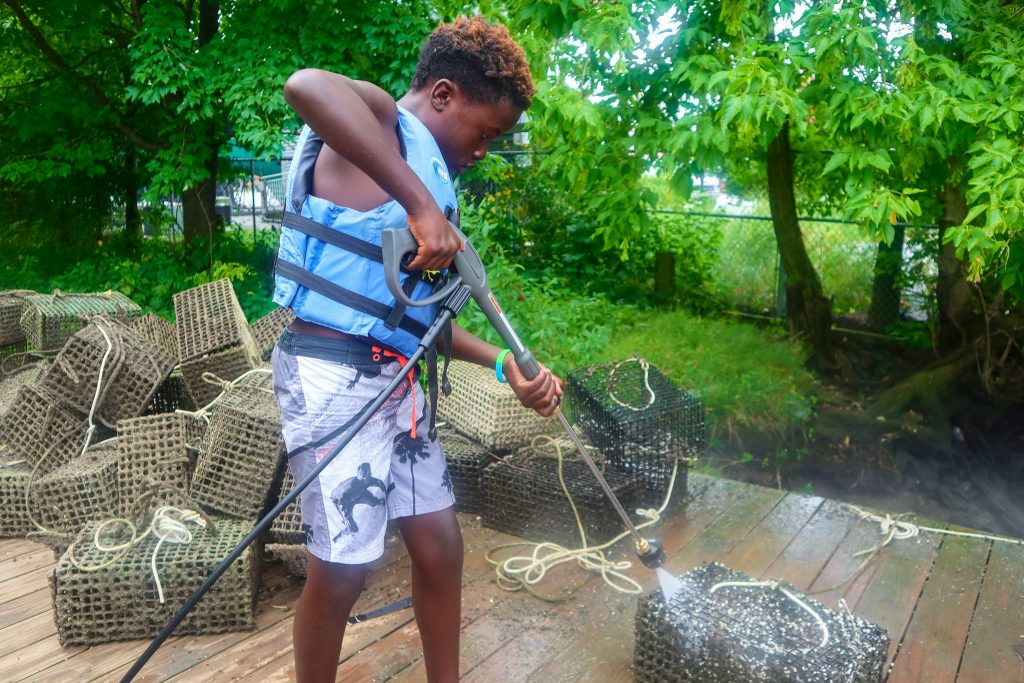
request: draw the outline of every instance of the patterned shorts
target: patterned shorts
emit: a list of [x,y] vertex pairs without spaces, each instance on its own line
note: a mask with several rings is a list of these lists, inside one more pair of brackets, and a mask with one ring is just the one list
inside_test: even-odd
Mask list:
[[[428,439],[429,408],[418,383],[403,382],[333,461],[301,494],[301,513],[309,552],[323,561],[361,565],[383,555],[387,519],[439,511],[454,504],[452,486],[439,441]],[[272,354],[274,385],[283,420],[283,432],[292,472],[297,482],[304,478],[349,430],[345,429],[400,371],[399,363],[369,366],[340,363],[296,353],[281,341]]]

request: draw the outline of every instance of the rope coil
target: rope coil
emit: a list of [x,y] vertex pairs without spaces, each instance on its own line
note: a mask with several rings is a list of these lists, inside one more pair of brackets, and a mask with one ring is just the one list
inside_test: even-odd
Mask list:
[[[807,613],[811,615],[822,632],[822,641],[813,647],[801,649],[801,654],[805,655],[813,650],[827,645],[830,638],[827,624],[817,612],[799,597],[776,581],[770,580],[768,581],[724,581],[716,584],[710,588],[709,593],[714,593],[722,588],[733,587],[747,587],[752,588],[765,587],[780,591]],[[775,648],[776,653],[786,652],[781,648]]]
[[[618,362],[612,368],[609,373],[607,382],[609,386],[608,393],[610,398],[618,405],[629,410],[636,412],[640,412],[645,410],[652,406],[656,399],[655,393],[651,387],[649,381],[649,373],[650,365],[648,361],[639,357],[631,357]],[[615,374],[621,366],[628,362],[635,362],[639,364],[643,373],[643,383],[645,388],[649,395],[649,399],[645,405],[641,407],[636,407],[628,404],[620,400],[615,394],[611,387]]]
[[[535,543],[529,542],[517,542],[498,545],[485,553],[485,559],[495,567],[496,582],[499,587],[510,592],[525,590],[535,597],[552,603],[567,600],[569,596],[546,596],[537,592],[534,587],[544,579],[548,571],[559,565],[574,561],[585,570],[599,573],[606,584],[620,593],[637,595],[644,591],[640,583],[623,573],[632,566],[631,560],[613,561],[606,557],[604,551],[632,533],[627,530],[603,544],[592,546],[588,543],[581,518],[564,479],[562,466],[563,462],[562,446],[557,439],[541,435],[534,438],[534,445],[541,439],[547,439],[549,444],[554,446],[557,454],[559,480],[573,512],[581,541],[581,548],[571,549],[552,542]],[[665,498],[658,509],[637,509],[636,514],[647,520],[634,528],[639,530],[657,523],[670,502],[679,466],[677,461],[674,465]],[[532,552],[527,555],[515,555],[503,560],[494,559],[493,553],[499,550],[521,546],[532,547]]]

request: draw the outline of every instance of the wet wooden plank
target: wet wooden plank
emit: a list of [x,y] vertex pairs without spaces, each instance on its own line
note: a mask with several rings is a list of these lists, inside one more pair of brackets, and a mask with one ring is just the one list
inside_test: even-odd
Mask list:
[[948,536],[942,540],[938,554],[895,657],[888,681],[892,683],[915,681],[938,683],[954,681],[978,596],[989,552],[989,542],[973,539]]
[[43,549],[48,549],[46,545],[24,538],[11,538],[7,539],[0,539],[0,563],[1,563],[24,554],[34,552]]
[[1024,602],[1024,545],[993,542],[985,572],[985,578],[971,624],[957,681],[983,682],[990,681],[1024,681],[1024,610],[1021,606]]
[[[602,602],[609,617],[592,623],[576,637],[567,642],[563,651],[543,667],[531,673],[527,681],[568,681],[601,680],[609,683],[633,680],[631,669],[633,651],[636,596],[617,595]],[[740,545],[785,498],[785,491],[742,485],[744,489],[736,501],[665,562],[668,568],[684,567],[690,568],[708,561],[721,559]],[[652,590],[657,584],[657,577],[649,575],[644,581],[645,589]]]
[[957,680],[964,683],[986,683],[990,681],[1024,681],[1024,614],[1021,603],[1024,592],[1024,545],[994,542],[986,570],[979,600],[971,624]]
[[[606,621],[612,614],[609,601],[617,600],[620,596],[604,585],[598,577],[592,577],[570,600],[555,606],[540,619],[534,629],[512,634],[505,644],[480,663],[462,658],[464,681],[524,681],[533,671],[564,651],[568,637],[595,620]],[[699,476],[692,480],[685,514],[676,515],[664,522],[660,527],[642,533],[659,537],[670,554],[677,551],[728,508],[728,504],[738,499],[746,489],[741,485],[727,480]],[[648,571],[637,566],[634,560],[634,570],[629,574],[641,580],[653,578]],[[598,597],[598,612],[592,615],[584,603],[592,601],[591,595]],[[398,680],[417,681],[415,670],[398,678]],[[627,602],[634,605],[635,597],[628,597]]]
[[807,591],[833,556],[837,548],[857,521],[855,517],[839,504],[832,501],[826,501],[816,510],[814,515],[763,574],[768,577],[786,580],[802,591]]
[[[870,577],[856,599],[848,599],[848,605],[855,614],[887,629],[890,640],[887,658],[890,663],[896,653],[932,568],[942,541],[940,536],[922,534],[914,538],[892,541],[889,546],[883,549],[872,562]],[[937,528],[943,528],[944,524],[934,520],[914,519],[913,522]]]
[[722,557],[720,561],[731,568],[755,577],[761,576],[780,556],[807,524],[824,502],[822,498],[797,494],[789,492],[753,530],[746,539]]

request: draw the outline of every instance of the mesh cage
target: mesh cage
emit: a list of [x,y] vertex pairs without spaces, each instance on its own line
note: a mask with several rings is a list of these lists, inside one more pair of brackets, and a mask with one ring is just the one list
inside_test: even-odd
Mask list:
[[[284,544],[289,546],[298,545],[305,552],[305,541],[306,537],[301,518],[300,496],[283,510],[281,514],[275,518],[267,533],[267,543]],[[289,466],[285,466],[278,501],[294,489],[297,483]],[[317,486],[316,481],[310,486]]]
[[141,498],[152,496],[150,504],[169,504],[181,499],[189,491],[189,479],[207,427],[205,420],[188,414],[168,413],[119,421],[117,428],[117,447],[119,455],[118,482],[119,513],[123,516],[132,516],[136,511]]
[[786,681],[815,682],[837,681],[863,683],[882,681],[889,640],[886,630],[844,611],[837,612],[815,601],[799,596],[825,623],[830,637],[824,646],[824,633],[815,619],[777,587],[723,587],[712,594],[711,589],[721,581],[753,581],[750,577],[715,562],[682,574],[680,590],[666,602],[659,588],[640,599],[635,622],[634,674],[640,683],[674,683],[681,682],[722,683],[738,681]]
[[0,379],[0,415],[5,414],[12,406],[20,389],[24,385],[38,385],[49,366],[49,361],[37,361],[33,363],[24,365],[14,370],[2,375],[3,379]]
[[22,537],[34,528],[28,514],[25,497],[31,474],[31,468],[24,459],[4,449],[0,451],[0,537]]
[[26,304],[26,297],[34,292],[27,290],[7,290],[0,293],[0,346],[7,346],[20,344],[26,341],[26,336],[20,325],[20,321]]
[[138,318],[142,309],[120,292],[65,294],[56,289],[53,294],[26,294],[24,311],[20,320],[20,326],[27,340],[38,350],[60,349],[72,335],[85,326],[86,317],[102,314],[109,318],[125,322]]
[[177,337],[175,325],[169,321],[150,312],[149,312],[130,323],[128,327],[137,336],[163,349],[177,363],[179,356]]
[[295,316],[290,309],[279,307],[268,314],[256,320],[251,326],[251,331],[259,350],[261,360],[266,361],[270,360],[271,354],[284,329],[294,320]]
[[36,476],[48,473],[78,455],[85,443],[86,419],[58,402],[38,387],[27,384],[21,386],[9,410],[0,417],[0,433],[12,452],[27,460],[31,466],[40,466]]
[[493,371],[471,363],[453,360],[448,371],[452,389],[450,396],[439,396],[438,419],[444,421],[457,430],[496,452],[508,452],[526,444],[536,435],[558,431],[558,421],[543,418],[533,411],[525,408],[508,385],[497,382]]
[[496,459],[485,446],[449,429],[440,430],[440,436],[455,499],[455,509],[459,511],[478,514],[483,512],[484,507],[483,486],[483,477],[485,468]]
[[[150,638],[156,635],[220,562],[250,530],[251,523],[212,516],[215,531],[186,522],[193,535],[190,543],[163,542],[156,554],[157,573],[166,600],[161,605],[150,565],[158,539],[150,535],[132,547],[128,553],[108,566],[96,571],[84,571],[74,565],[73,560],[85,567],[94,567],[112,560],[114,555],[98,550],[93,543],[96,524],[87,525],[49,575],[56,625],[61,645],[94,644],[125,639]],[[238,630],[251,630],[254,626],[253,612],[258,576],[253,550],[250,546],[227,570],[175,630],[175,634],[206,634]],[[128,538],[105,530],[102,540],[112,545]]]
[[679,470],[673,490],[672,505],[676,505],[685,498],[686,482],[685,459],[698,457],[705,448],[704,406],[699,400],[681,390],[653,366],[640,359],[629,360],[573,370],[568,374],[566,390],[568,408],[581,430],[607,457],[610,464],[620,471],[641,475],[647,488],[646,505],[659,505],[667,490],[675,463],[679,461]]
[[164,380],[153,395],[144,413],[148,415],[173,412],[179,410],[194,411],[197,407],[185,382],[180,369],[176,367]]
[[248,411],[220,405],[212,418],[198,459],[189,494],[197,502],[209,508],[232,516],[251,519],[259,517],[265,506],[283,451],[280,415],[258,407],[269,403],[253,405]]
[[117,421],[142,415],[160,385],[170,372],[175,362],[168,352],[129,331],[125,326],[109,320],[96,320],[69,339],[44,377],[41,385],[51,394],[83,413],[89,414],[96,400],[93,416],[96,421],[113,428]]
[[182,361],[190,361],[231,348],[243,348],[253,360],[259,357],[258,348],[229,280],[223,279],[180,292],[173,296],[179,354]]
[[208,382],[204,377],[204,373],[211,373],[217,380],[230,381],[257,367],[257,362],[246,348],[236,347],[194,359],[181,361],[181,371],[184,382],[195,405],[200,408],[206,405],[222,392],[221,384]]
[[292,544],[268,543],[265,547],[270,556],[283,562],[289,575],[300,578],[305,578],[307,574],[307,550],[305,544]]
[[82,455],[41,477],[37,477],[30,485],[30,509],[33,516],[43,527],[52,530],[76,533],[88,522],[113,515],[117,508],[117,480],[118,454],[116,444],[102,443],[91,447]]
[[229,386],[225,388],[222,396],[211,410],[215,411],[222,407],[233,408],[246,411],[255,409],[257,413],[280,421],[280,414],[273,386],[273,376],[269,368],[263,367],[253,369],[233,380]]
[[[539,542],[549,541],[570,547],[580,547],[581,541],[574,514],[559,479],[557,458],[533,456],[524,449],[487,467],[484,473],[483,486],[484,501],[482,518],[484,526]],[[590,545],[603,543],[622,533],[625,527],[588,466],[581,461],[569,459],[569,450],[562,448],[566,456],[562,462],[563,478],[581,520]],[[609,470],[603,472],[611,489],[626,510],[636,509],[643,495],[643,483],[638,477]]]

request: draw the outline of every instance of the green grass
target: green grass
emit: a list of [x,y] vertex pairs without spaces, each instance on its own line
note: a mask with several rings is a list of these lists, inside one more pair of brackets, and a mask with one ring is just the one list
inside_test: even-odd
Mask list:
[[803,366],[804,358],[799,346],[781,334],[730,320],[694,318],[681,313],[649,312],[640,313],[630,323],[618,326],[609,343],[597,360],[608,362],[634,356],[644,357],[674,380],[677,385],[701,399],[706,407],[709,439],[735,442],[745,433],[759,432],[782,444],[804,432],[810,423],[818,385],[815,379]]

